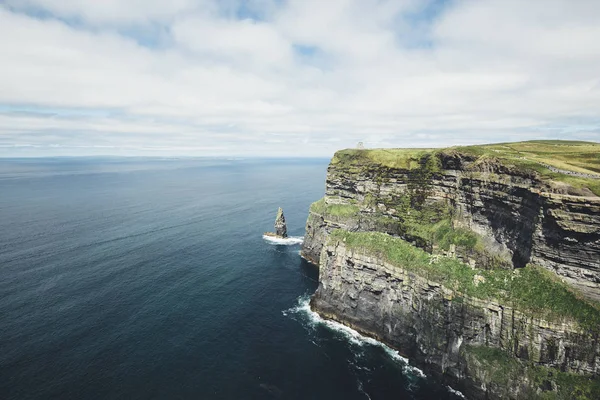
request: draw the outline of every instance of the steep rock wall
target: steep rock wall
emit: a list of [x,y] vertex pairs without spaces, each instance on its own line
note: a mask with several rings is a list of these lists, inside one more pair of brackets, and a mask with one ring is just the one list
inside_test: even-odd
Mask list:
[[[455,218],[461,224],[488,239],[487,247],[508,260],[516,268],[534,263],[553,271],[590,298],[600,302],[600,198],[570,194],[563,188],[554,187],[537,179],[535,174],[515,170],[493,162],[476,163],[471,159],[455,155],[441,157],[441,169],[431,176],[428,200],[446,200],[455,210]],[[415,178],[411,169],[391,168],[376,164],[344,165],[332,163],[328,168],[325,203],[359,204],[360,212],[359,216],[332,221],[321,215],[310,213],[307,223],[303,256],[316,264],[329,231],[338,227],[352,231],[361,230],[378,230],[394,235],[394,228],[369,222],[369,216],[382,215],[397,219],[398,213],[395,207],[398,198],[407,193],[408,187]]]
[[336,320],[390,344],[412,360],[464,392],[468,397],[496,399],[505,398],[526,399],[533,398],[541,389],[532,385],[524,376],[515,377],[508,385],[495,385],[491,378],[473,364],[465,351],[468,345],[481,345],[505,350],[521,360],[572,372],[596,374],[600,373],[600,346],[597,337],[583,332],[574,321],[552,322],[529,317],[512,308],[494,301],[484,301],[464,295],[396,266],[381,261],[381,258],[349,249],[340,240],[323,245],[320,257],[319,286],[311,302],[311,307],[327,318]]

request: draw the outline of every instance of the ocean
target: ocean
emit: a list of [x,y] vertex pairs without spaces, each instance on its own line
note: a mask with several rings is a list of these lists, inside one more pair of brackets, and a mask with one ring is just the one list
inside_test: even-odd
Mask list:
[[[50,158],[46,159],[0,159],[0,399],[459,399],[458,393],[430,379],[391,349],[334,323],[324,321],[308,309],[308,299],[318,285],[318,270],[298,256],[309,204],[323,196],[328,160],[178,159],[138,158]],[[272,230],[277,207],[283,207],[292,239],[283,244],[263,239],[262,232]]]

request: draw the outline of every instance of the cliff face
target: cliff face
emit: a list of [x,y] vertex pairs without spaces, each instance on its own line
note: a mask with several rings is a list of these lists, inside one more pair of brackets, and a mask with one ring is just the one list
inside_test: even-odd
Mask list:
[[443,378],[471,398],[533,398],[539,388],[533,378],[525,374],[513,377],[500,384],[492,373],[481,368],[465,349],[470,345],[483,345],[504,350],[527,362],[574,372],[596,374],[600,371],[600,347],[597,337],[583,332],[577,324],[569,322],[555,323],[539,318],[532,318],[510,307],[494,301],[484,301],[467,296],[384,261],[379,257],[348,249],[342,241],[334,241],[323,248],[320,260],[320,285],[312,300],[311,306],[326,317],[343,323],[389,344],[431,373]]
[[[315,311],[388,343],[435,375],[449,382],[471,398],[504,398],[527,399],[549,393],[557,398],[571,398],[567,391],[580,391],[581,398],[597,398],[600,394],[600,346],[598,342],[599,326],[582,325],[586,318],[570,318],[568,312],[555,319],[541,307],[537,311],[523,303],[508,301],[507,285],[499,285],[498,298],[466,294],[463,284],[429,277],[400,263],[390,263],[380,250],[352,248],[331,233],[341,230],[347,232],[380,232],[399,239],[438,257],[458,259],[478,271],[504,271],[505,282],[527,265],[536,265],[555,274],[558,286],[568,284],[575,293],[568,296],[586,297],[585,307],[595,308],[600,300],[600,197],[584,186],[546,178],[530,168],[519,168],[490,157],[481,157],[454,151],[442,151],[433,155],[423,154],[404,163],[376,162],[356,151],[336,154],[328,169],[325,198],[312,205],[307,221],[302,256],[320,267],[319,287],[310,303]],[[572,377],[562,377],[562,373],[575,374],[586,389],[575,389]],[[473,294],[478,282],[466,284]],[[554,303],[553,294],[543,300]],[[486,280],[476,272],[473,279]]]
[[554,271],[591,298],[600,301],[600,198],[584,198],[571,196],[544,194],[541,209],[542,218],[536,226],[532,243],[531,262],[541,265]]
[[[534,174],[513,170],[494,162],[476,163],[471,159],[456,155],[441,157],[441,168],[431,177],[428,189],[429,201],[446,200],[454,209],[454,220],[485,238],[488,248],[518,269],[532,262],[553,271],[590,298],[600,301],[600,198],[584,192],[585,196],[569,194],[565,188],[542,182]],[[318,260],[326,236],[333,229],[340,227],[352,231],[382,231],[392,234],[398,233],[397,229],[377,223],[378,216],[386,216],[392,219],[401,217],[395,206],[397,199],[406,193],[411,182],[415,179],[410,169],[390,168],[375,164],[343,165],[332,163],[328,169],[325,204],[357,204],[361,211],[357,215],[331,221],[325,216],[311,212],[308,218],[303,256],[314,262]]]

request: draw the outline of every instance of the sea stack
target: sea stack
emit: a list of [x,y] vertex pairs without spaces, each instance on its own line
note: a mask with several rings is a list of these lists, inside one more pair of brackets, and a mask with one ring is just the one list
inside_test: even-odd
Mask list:
[[285,219],[282,208],[280,207],[279,206],[275,222],[275,234],[283,238],[287,238],[287,229]]

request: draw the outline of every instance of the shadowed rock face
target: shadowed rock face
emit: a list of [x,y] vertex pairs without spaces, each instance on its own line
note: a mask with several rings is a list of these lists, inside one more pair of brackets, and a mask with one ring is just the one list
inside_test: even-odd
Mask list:
[[280,207],[278,210],[275,222],[275,233],[279,236],[283,237],[284,238],[288,237],[286,223],[282,208]]

